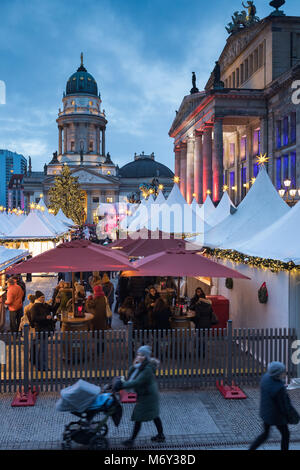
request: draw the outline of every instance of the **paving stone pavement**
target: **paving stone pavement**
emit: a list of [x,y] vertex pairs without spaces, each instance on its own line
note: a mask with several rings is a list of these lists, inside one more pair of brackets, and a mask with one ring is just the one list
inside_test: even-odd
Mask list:
[[[221,449],[237,449],[244,450],[248,448],[249,444],[261,431],[261,422],[258,416],[259,394],[259,388],[243,387],[248,398],[244,400],[225,400],[217,390],[177,390],[161,392],[161,416],[167,440],[165,444],[152,444],[149,438],[157,432],[152,422],[143,423],[140,434],[136,441],[136,448],[152,450],[157,449],[181,449],[185,450],[202,449],[212,450]],[[11,408],[11,404],[13,396],[9,394],[1,395],[0,400],[1,432],[0,437],[0,450],[7,450],[60,449],[62,433],[66,424],[75,419],[70,413],[60,413],[55,410],[55,404],[59,396],[59,393],[40,393],[34,407]],[[123,416],[120,424],[117,429],[110,418],[108,436],[111,449],[121,449],[123,440],[130,436],[133,424],[130,420],[133,404],[123,404]],[[280,433],[274,428],[271,432],[269,441],[261,449],[279,449]],[[292,449],[300,449],[300,426],[290,426]],[[296,408],[300,411],[300,391],[296,390],[289,393]]]

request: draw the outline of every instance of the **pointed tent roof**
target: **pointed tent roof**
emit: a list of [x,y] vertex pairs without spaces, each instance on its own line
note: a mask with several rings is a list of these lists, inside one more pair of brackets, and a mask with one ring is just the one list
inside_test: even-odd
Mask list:
[[279,260],[285,262],[293,261],[296,265],[300,265],[300,248],[298,234],[300,230],[300,203],[298,202],[295,206],[279,219],[245,243],[239,245],[239,251],[247,255],[270,259]]
[[0,270],[4,270],[5,269],[14,263],[24,258],[30,254],[27,250],[17,249],[13,249],[7,248],[3,246],[0,246]]
[[209,194],[207,194],[204,204],[198,209],[197,207],[197,213],[201,216],[203,220],[207,221],[208,218],[215,210],[216,209],[213,203]]
[[166,202],[166,198],[164,196],[162,191],[161,190],[155,200],[155,204],[162,204]]
[[181,192],[177,183],[174,183],[173,187],[166,201],[166,202],[169,206],[174,204],[178,204],[183,205],[187,204],[187,203]]
[[264,166],[261,166],[260,171],[253,185],[250,189],[246,196],[239,205],[236,212],[225,219],[209,231],[205,236],[204,245],[209,247],[231,249],[239,251],[239,245],[250,239],[261,231],[265,229],[281,217],[291,210],[284,201],[280,197],[268,175]]
[[14,239],[55,239],[58,235],[52,227],[41,217],[35,212],[30,212],[23,222],[14,230],[9,234],[9,238]]
[[57,218],[64,223],[72,226],[76,225],[72,220],[67,217],[66,216],[62,210],[61,207],[56,215]]
[[222,221],[229,215],[232,213],[230,211],[231,207],[235,208],[235,206],[231,200],[227,192],[228,191],[225,191],[219,203],[215,209],[215,210],[208,214],[206,220],[212,227],[216,225]]

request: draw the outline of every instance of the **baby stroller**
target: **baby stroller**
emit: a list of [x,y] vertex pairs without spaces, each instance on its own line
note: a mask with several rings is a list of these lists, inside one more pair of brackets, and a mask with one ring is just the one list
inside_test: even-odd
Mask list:
[[[64,430],[62,444],[62,449],[67,450],[72,449],[72,441],[76,443],[86,445],[92,450],[103,450],[108,449],[108,441],[105,436],[108,434],[108,428],[107,421],[110,416],[117,427],[121,421],[122,413],[122,408],[118,400],[110,387],[106,387],[104,393],[101,393],[101,388],[82,380],[80,380],[72,386],[66,388],[61,391],[61,398],[57,403],[55,408],[59,411],[69,411],[80,419],[77,421],[73,421],[66,425]],[[97,421],[94,419],[100,412],[104,414],[103,418]]]

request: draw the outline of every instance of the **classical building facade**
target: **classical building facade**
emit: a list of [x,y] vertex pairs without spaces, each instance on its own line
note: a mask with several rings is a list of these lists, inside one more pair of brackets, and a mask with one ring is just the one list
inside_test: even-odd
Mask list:
[[[292,187],[298,189],[300,185],[300,106],[295,100],[295,82],[300,79],[300,17],[289,17],[277,9],[266,18],[259,20],[249,8],[247,17],[245,11],[235,15],[227,30],[230,35],[203,92],[198,90],[193,76],[193,87],[189,95],[185,96],[168,133],[174,140],[175,164],[175,175],[180,177],[180,190],[189,203],[193,197],[201,204],[210,192],[214,202],[220,201],[224,188],[228,189],[231,197],[236,204],[245,196],[258,172],[257,156],[266,154],[269,159],[267,166],[268,172],[278,191],[283,185],[283,181],[289,177]],[[248,21],[243,23],[243,17]]]
[[[86,222],[92,223],[96,215],[99,204],[126,200],[128,192],[137,191],[140,180],[149,179],[150,175],[149,171],[141,172],[138,179],[133,177],[135,170],[127,171],[113,163],[109,153],[106,153],[106,145],[105,136],[107,121],[104,111],[101,106],[102,102],[96,81],[87,71],[83,64],[83,58],[81,54],[81,64],[75,73],[68,79],[62,101],[63,107],[59,109],[57,121],[58,129],[58,151],[54,153],[51,161],[44,166],[44,172],[34,172],[29,161],[29,169],[23,180],[25,200],[28,208],[31,202],[37,202],[42,194],[47,204],[49,190],[53,186],[55,178],[61,171],[63,165],[69,165],[73,177],[77,177],[85,197]],[[154,173],[151,178],[157,176],[156,166],[161,166],[170,177],[161,182],[165,184],[166,191],[171,187],[173,174],[167,167],[156,162],[152,169]],[[149,156],[141,155],[140,157],[154,161],[154,155]]]

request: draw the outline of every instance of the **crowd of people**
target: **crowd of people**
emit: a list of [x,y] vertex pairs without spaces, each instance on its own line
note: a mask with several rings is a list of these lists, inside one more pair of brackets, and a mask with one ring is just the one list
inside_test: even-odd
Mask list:
[[[29,324],[31,328],[37,331],[54,331],[57,321],[60,326],[64,315],[74,311],[73,302],[83,310],[94,315],[89,327],[94,330],[104,330],[112,327],[112,311],[119,315],[120,320],[126,325],[132,321],[134,329],[152,329],[163,330],[171,328],[171,319],[174,315],[172,304],[174,305],[176,296],[176,285],[172,278],[165,279],[146,277],[135,277],[127,278],[120,275],[115,289],[114,284],[107,273],[94,272],[85,274],[85,279],[75,282],[74,287],[75,294],[73,299],[71,283],[61,278],[53,291],[52,298],[46,301],[44,293],[38,290],[33,294],[29,294],[27,298],[29,302],[24,308],[26,297],[26,286],[20,275],[11,276],[7,281],[7,298],[5,303],[9,310],[10,322],[10,332],[22,331],[25,324]],[[209,328],[217,322],[212,309],[211,301],[207,299],[202,289],[198,286],[189,304],[189,309],[194,312],[193,320],[197,328]],[[171,288],[162,294],[159,287],[162,283]]]

